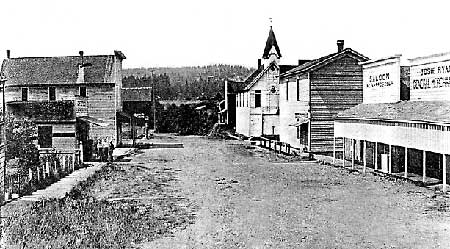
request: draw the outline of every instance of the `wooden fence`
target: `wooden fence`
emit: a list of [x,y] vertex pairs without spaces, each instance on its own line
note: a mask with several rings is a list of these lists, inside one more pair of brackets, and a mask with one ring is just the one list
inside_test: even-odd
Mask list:
[[17,170],[7,175],[5,179],[5,202],[11,198],[17,198],[21,196],[29,194],[35,190],[44,188],[81,167],[82,163],[79,150],[73,153],[44,150],[40,150],[40,164],[34,169],[29,168],[26,173],[18,168]]

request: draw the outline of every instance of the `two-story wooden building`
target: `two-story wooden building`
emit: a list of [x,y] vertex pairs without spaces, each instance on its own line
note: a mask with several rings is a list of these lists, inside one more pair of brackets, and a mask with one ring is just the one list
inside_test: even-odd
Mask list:
[[258,68],[249,77],[246,81],[247,85],[240,91],[236,95],[236,132],[249,137],[270,136],[278,136],[280,133],[279,108],[279,78],[280,74],[294,67],[287,65],[280,65],[281,53],[274,33],[272,27],[270,27],[269,35],[267,39],[262,58],[262,64],[259,59]]
[[121,51],[116,51],[111,55],[84,56],[81,50],[79,56],[49,57],[31,57],[11,58],[8,50],[7,58],[2,63],[2,73],[6,78],[5,90],[6,112],[16,118],[32,120],[38,125],[37,143],[41,151],[55,150],[61,153],[75,154],[83,148],[84,158],[88,160],[94,141],[111,142],[117,144],[119,138],[116,119],[122,108],[121,96],[122,72],[122,60],[126,58]]
[[344,40],[337,40],[338,51],[320,58],[308,61],[286,72],[281,74],[280,85],[280,141],[287,143],[291,146],[308,152],[329,154],[333,153],[333,121],[338,113],[362,102],[362,67],[358,64],[369,59],[351,48],[344,48]]

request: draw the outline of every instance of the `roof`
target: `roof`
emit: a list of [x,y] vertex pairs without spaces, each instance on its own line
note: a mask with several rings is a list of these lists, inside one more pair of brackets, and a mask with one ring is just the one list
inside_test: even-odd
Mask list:
[[243,90],[247,84],[246,81],[239,81],[227,80],[228,84],[228,94],[233,94],[239,92]]
[[372,119],[381,120],[404,121],[418,121],[427,122],[446,123],[450,123],[450,101],[402,101],[395,103],[361,104],[341,112],[336,119]]
[[[47,84],[72,84],[76,83],[81,60],[81,56],[66,56],[62,57],[28,57],[4,59],[1,70],[7,78],[6,85],[24,85]],[[111,83],[112,78],[114,72],[113,65],[115,58],[121,59],[125,56],[117,51],[115,55],[106,55],[84,56],[83,62],[92,64],[93,65],[84,67],[85,83]]]
[[152,99],[152,88],[150,87],[139,87],[137,88],[122,88],[122,101],[151,101]]
[[362,62],[365,61],[369,60],[369,58],[355,51],[350,48],[345,48],[347,49],[344,49],[340,52],[333,53],[304,63],[288,71],[281,75],[282,76],[287,76],[295,74],[303,73],[312,71],[325,65],[345,55],[351,54],[352,55]]
[[272,48],[274,46],[276,50],[278,58],[282,57],[281,56],[280,50],[274,33],[272,27],[270,27],[269,36],[268,36],[264,50],[263,57],[261,57],[265,59],[269,58],[269,55],[270,51]]

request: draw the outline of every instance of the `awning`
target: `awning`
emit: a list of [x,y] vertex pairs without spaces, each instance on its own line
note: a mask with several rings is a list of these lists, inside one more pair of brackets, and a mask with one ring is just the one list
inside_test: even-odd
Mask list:
[[111,124],[103,120],[89,116],[83,116],[81,117],[77,117],[77,119],[84,121],[88,123],[93,124],[97,126],[106,127],[110,125]]
[[293,126],[298,127],[303,124],[306,123],[310,122],[309,121],[309,119],[305,117],[298,117],[296,121],[293,123],[289,124],[289,126]]

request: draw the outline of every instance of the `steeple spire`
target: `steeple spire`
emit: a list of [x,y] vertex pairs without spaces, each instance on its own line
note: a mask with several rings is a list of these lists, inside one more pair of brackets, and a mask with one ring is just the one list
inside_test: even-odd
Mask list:
[[278,46],[276,38],[272,28],[272,18],[269,18],[270,22],[270,28],[269,35],[267,39],[265,49],[264,47],[263,59],[268,59],[272,53],[273,53],[272,48],[275,48],[276,56],[279,59],[281,56],[280,50]]

